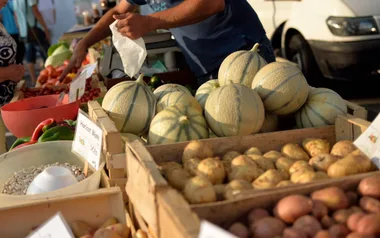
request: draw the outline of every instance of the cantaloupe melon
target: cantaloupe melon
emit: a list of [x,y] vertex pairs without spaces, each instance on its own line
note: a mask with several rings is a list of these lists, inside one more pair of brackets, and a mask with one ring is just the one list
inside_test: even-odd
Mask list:
[[277,130],[278,128],[278,116],[274,114],[266,112],[264,122],[262,128],[261,127],[260,132],[265,133],[269,132],[273,132]]
[[325,88],[315,88],[310,91],[307,101],[303,107],[296,113],[296,122],[298,127],[301,128],[317,127],[335,124],[336,117],[340,114],[347,114],[347,106],[343,98],[338,94],[332,90]]
[[218,80],[221,86],[227,85],[232,82],[242,84],[248,87],[251,87],[252,82],[255,76],[259,70],[267,64],[267,63],[257,52],[259,44],[255,44],[251,51],[238,51],[231,54],[223,61],[220,67],[218,74]]
[[164,84],[155,89],[154,92],[153,92],[156,97],[158,101],[164,96],[168,93],[173,92],[179,91],[181,92],[185,92],[189,94],[190,95],[192,95],[190,91],[185,87],[181,85],[177,84]]
[[218,80],[210,80],[200,86],[196,92],[195,97],[199,103],[202,107],[203,108],[205,107],[206,101],[210,93],[217,88],[220,87]]
[[115,124],[117,129],[121,132],[126,133],[132,133],[136,135],[140,135],[149,129],[149,126],[155,114],[156,98],[149,88],[143,80],[143,75],[142,75],[135,81],[127,81],[116,84],[106,93],[102,103],[102,107],[105,111],[108,114]]
[[176,106],[171,106],[166,108],[157,114],[154,118],[151,123],[148,137],[148,141],[150,145],[159,144],[164,144],[171,143],[194,140],[203,139],[208,138],[209,135],[206,121],[201,112],[188,105],[187,106],[180,105]]
[[193,107],[195,109],[202,113],[203,111],[202,107],[194,97],[185,92],[179,91],[175,92],[172,92],[168,93],[160,99],[157,103],[157,113],[169,106],[178,105],[189,105]]
[[258,94],[253,90],[241,84],[228,84],[213,91],[207,99],[205,109],[205,117],[210,128],[218,137],[250,135],[259,131],[263,125],[265,113],[263,104]]
[[252,87],[260,96],[264,104],[266,111],[278,115],[288,115],[293,113],[299,109],[306,101],[310,88],[305,78],[300,70],[296,67],[287,63],[274,62],[267,65],[260,70],[255,77],[252,83]]
[[130,133],[121,133],[122,140],[125,142],[123,143],[128,142],[132,142],[136,140],[137,140],[143,144],[145,145],[146,143],[142,138],[134,134]]

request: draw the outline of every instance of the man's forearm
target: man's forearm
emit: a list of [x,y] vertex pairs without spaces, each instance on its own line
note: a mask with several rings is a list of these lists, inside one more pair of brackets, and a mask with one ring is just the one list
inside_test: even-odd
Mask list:
[[86,36],[81,42],[85,45],[86,48],[90,47],[101,40],[111,35],[111,30],[109,29],[109,25],[113,23],[114,21],[113,15],[123,14],[124,13],[133,11],[136,8],[130,4],[125,5],[127,4],[121,3],[124,5],[119,5],[109,10],[98,22],[93,28]]
[[165,29],[174,28],[197,23],[204,20],[209,17],[224,10],[225,6],[225,0],[215,0],[211,1],[197,0],[187,0],[175,7],[162,11],[151,14],[147,16],[150,20],[149,30]]
[[37,5],[34,5],[32,8],[33,15],[34,15],[38,22],[43,28],[45,32],[49,31],[49,30],[44,19],[41,14],[39,10],[38,9]]

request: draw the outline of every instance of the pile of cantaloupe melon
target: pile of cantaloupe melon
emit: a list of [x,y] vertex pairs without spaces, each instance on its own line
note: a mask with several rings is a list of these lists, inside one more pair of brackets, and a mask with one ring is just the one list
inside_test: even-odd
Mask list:
[[122,82],[112,87],[104,97],[102,107],[114,122],[118,130],[127,138],[132,140],[136,139],[135,135],[147,139],[148,144],[164,144],[215,137],[238,136],[250,135],[261,132],[270,132],[278,130],[278,123],[283,116],[293,116],[298,128],[317,127],[335,124],[336,115],[348,113],[345,101],[335,92],[326,88],[311,88],[301,71],[293,64],[285,62],[274,62],[269,64],[257,53],[258,45],[256,44],[251,51],[239,51],[231,54],[222,63],[217,80],[211,80],[200,86],[194,98],[186,87],[175,84],[166,84],[159,87],[152,92],[144,82],[141,75],[137,81]]

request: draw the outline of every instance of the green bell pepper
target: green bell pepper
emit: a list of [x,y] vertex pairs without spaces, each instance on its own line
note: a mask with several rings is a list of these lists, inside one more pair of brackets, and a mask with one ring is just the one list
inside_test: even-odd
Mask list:
[[20,145],[26,143],[30,141],[31,137],[24,137],[22,138],[18,138],[12,145],[10,149],[11,150]]
[[73,140],[74,138],[74,133],[69,127],[65,126],[57,126],[48,130],[41,135],[38,140],[39,143],[43,142],[59,140]]

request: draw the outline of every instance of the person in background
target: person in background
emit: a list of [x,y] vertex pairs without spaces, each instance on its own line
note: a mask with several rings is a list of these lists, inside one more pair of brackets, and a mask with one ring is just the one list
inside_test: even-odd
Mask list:
[[19,30],[15,19],[13,7],[13,0],[8,0],[8,1],[7,5],[3,8],[1,9],[0,14],[1,23],[2,23],[7,31],[12,37],[15,41],[17,45],[16,63],[18,64],[22,64],[23,62],[24,55],[25,51],[24,43],[20,40]]
[[35,85],[37,78],[35,67],[37,52],[45,61],[47,57],[47,52],[50,45],[51,35],[48,27],[43,17],[38,8],[38,0],[14,0],[13,2],[15,11],[16,13],[16,17],[20,32],[20,36],[22,37],[25,42],[25,58],[30,76],[32,85]]
[[[54,0],[38,0],[38,8],[40,12],[43,17],[53,39],[54,31],[54,27],[56,23],[56,13],[55,4]],[[51,42],[52,44],[56,42]]]
[[[0,22],[0,107],[10,102],[13,97],[16,84],[23,78],[24,74],[24,65],[16,63],[16,59],[17,45],[15,41],[7,32],[5,27]],[[5,135],[6,131],[2,118],[0,118],[0,153],[6,153],[6,139]],[[0,9],[6,7],[8,0],[0,0]]]

